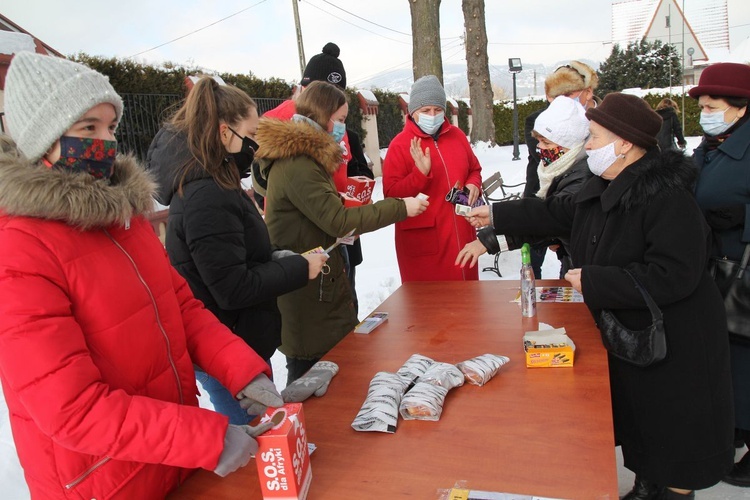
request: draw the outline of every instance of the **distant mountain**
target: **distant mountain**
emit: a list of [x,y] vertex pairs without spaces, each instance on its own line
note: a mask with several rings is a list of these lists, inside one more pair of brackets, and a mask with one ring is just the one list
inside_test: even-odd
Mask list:
[[[532,63],[523,65],[523,71],[517,74],[516,82],[518,98],[533,95],[544,95],[544,80],[547,75],[569,61],[564,61],[550,66]],[[396,92],[408,92],[413,82],[412,68],[406,68],[381,73],[355,85],[359,89],[378,89]],[[448,96],[455,98],[464,98],[469,96],[467,72],[465,64],[449,64],[444,66],[444,83]],[[512,75],[507,68],[496,65],[490,65],[490,77],[494,87],[502,89],[508,98],[512,97]],[[599,63],[585,59],[581,61],[598,70]]]

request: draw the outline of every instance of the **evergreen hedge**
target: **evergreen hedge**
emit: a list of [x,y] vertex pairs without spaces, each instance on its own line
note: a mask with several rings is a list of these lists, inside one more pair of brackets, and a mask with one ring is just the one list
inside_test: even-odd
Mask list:
[[470,132],[469,127],[468,110],[469,108],[467,103],[461,100],[458,101],[458,127],[463,131],[465,135],[469,135]]
[[[513,144],[513,107],[512,102],[501,101],[493,106],[493,118],[495,126],[495,140],[498,145],[509,145]],[[525,143],[524,134],[524,123],[527,116],[532,113],[545,107],[547,103],[545,100],[529,100],[518,104],[518,126],[519,144]]]
[[[495,104],[493,117],[495,125],[495,137],[498,145],[513,145],[513,124],[512,117],[513,111],[512,102],[503,101]],[[685,136],[702,136],[702,130],[699,124],[700,111],[696,100],[685,95],[685,109],[681,110],[685,115],[685,126],[683,132]],[[546,106],[546,100],[531,100],[518,104],[519,145],[525,143],[523,131],[526,117],[530,114]],[[643,99],[654,109],[663,98],[669,97],[682,107],[682,95],[669,96],[665,94],[648,94]]]
[[379,143],[380,149],[387,148],[394,137],[403,130],[404,126],[403,116],[399,102],[399,94],[393,92],[381,90],[372,90],[377,99],[379,104],[379,109],[377,119],[377,124]]

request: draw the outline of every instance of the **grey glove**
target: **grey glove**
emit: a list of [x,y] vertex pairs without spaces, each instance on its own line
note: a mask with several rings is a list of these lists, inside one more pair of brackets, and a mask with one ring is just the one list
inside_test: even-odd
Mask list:
[[258,415],[264,413],[267,407],[282,407],[284,403],[274,384],[265,374],[261,373],[254,378],[249,384],[236,395],[241,407],[246,410],[249,415]]
[[[224,477],[238,469],[245,466],[258,450],[258,444],[254,438],[257,434],[253,434],[260,426],[256,428],[244,429],[249,426],[230,424],[227,429],[224,440],[224,447],[220,456],[217,466],[213,471],[219,476]],[[265,429],[270,428],[266,425]]]
[[281,250],[276,250],[272,252],[272,260],[275,261],[288,257],[296,255],[300,255],[299,254],[293,251],[285,249],[279,249]]
[[328,361],[318,361],[306,373],[283,390],[281,394],[284,402],[288,403],[295,402],[301,402],[313,395],[320,397],[327,391],[330,382],[334,375],[336,375],[339,369],[335,363]]

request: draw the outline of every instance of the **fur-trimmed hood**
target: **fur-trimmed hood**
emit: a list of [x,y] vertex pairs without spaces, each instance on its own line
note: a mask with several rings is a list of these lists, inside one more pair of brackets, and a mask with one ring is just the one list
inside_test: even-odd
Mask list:
[[148,175],[132,156],[118,156],[114,168],[114,173],[109,183],[86,174],[76,174],[46,167],[40,163],[32,163],[19,151],[11,138],[7,136],[0,136],[0,211],[13,216],[24,216],[61,221],[84,230],[116,224],[124,225],[133,217],[151,212],[154,207],[153,195],[157,186]]
[[660,152],[657,147],[649,149],[641,159],[626,168],[613,180],[609,182],[599,178],[593,178],[582,189],[577,199],[580,201],[601,195],[602,207],[606,212],[613,209],[626,212],[636,208],[647,206],[655,197],[681,191],[693,192],[698,172],[691,159],[678,151]]
[[273,119],[261,119],[258,128],[256,139],[259,147],[255,157],[261,161],[261,172],[267,179],[267,172],[275,160],[291,158],[299,156],[308,156],[316,163],[325,169],[331,176],[338,169],[342,159],[341,147],[335,142],[330,134],[316,128],[308,123]]

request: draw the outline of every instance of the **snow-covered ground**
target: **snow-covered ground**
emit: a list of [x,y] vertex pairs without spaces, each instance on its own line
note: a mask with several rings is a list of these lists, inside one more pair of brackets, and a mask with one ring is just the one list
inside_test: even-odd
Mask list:
[[[360,318],[365,317],[401,285],[395,253],[393,225],[362,236],[363,262],[357,269],[356,283],[360,306]],[[7,500],[26,500],[29,496],[15,451],[8,420],[8,414],[4,399],[0,397],[0,498]],[[512,147],[489,147],[484,143],[474,147],[483,169],[483,177],[487,178],[496,171],[500,171],[506,184],[514,184],[525,182],[526,146],[520,145],[522,160],[512,162]],[[721,483],[711,489],[700,492],[700,499],[729,499],[750,498],[750,492]],[[518,279],[520,267],[520,251],[501,253],[499,267],[504,279]],[[276,383],[281,389],[286,379],[286,370],[283,355],[277,352],[272,360]],[[559,262],[554,254],[548,253],[542,269],[543,277],[553,279],[559,276]],[[633,475],[619,464],[618,470],[621,494],[628,491],[633,479]],[[479,263],[480,269],[492,265],[494,256],[483,255]],[[382,199],[382,185],[380,177],[376,184],[374,200]],[[501,279],[491,272],[480,272],[480,280]],[[688,138],[688,153],[699,144],[699,138]],[[206,397],[201,397],[201,406],[211,407]]]

